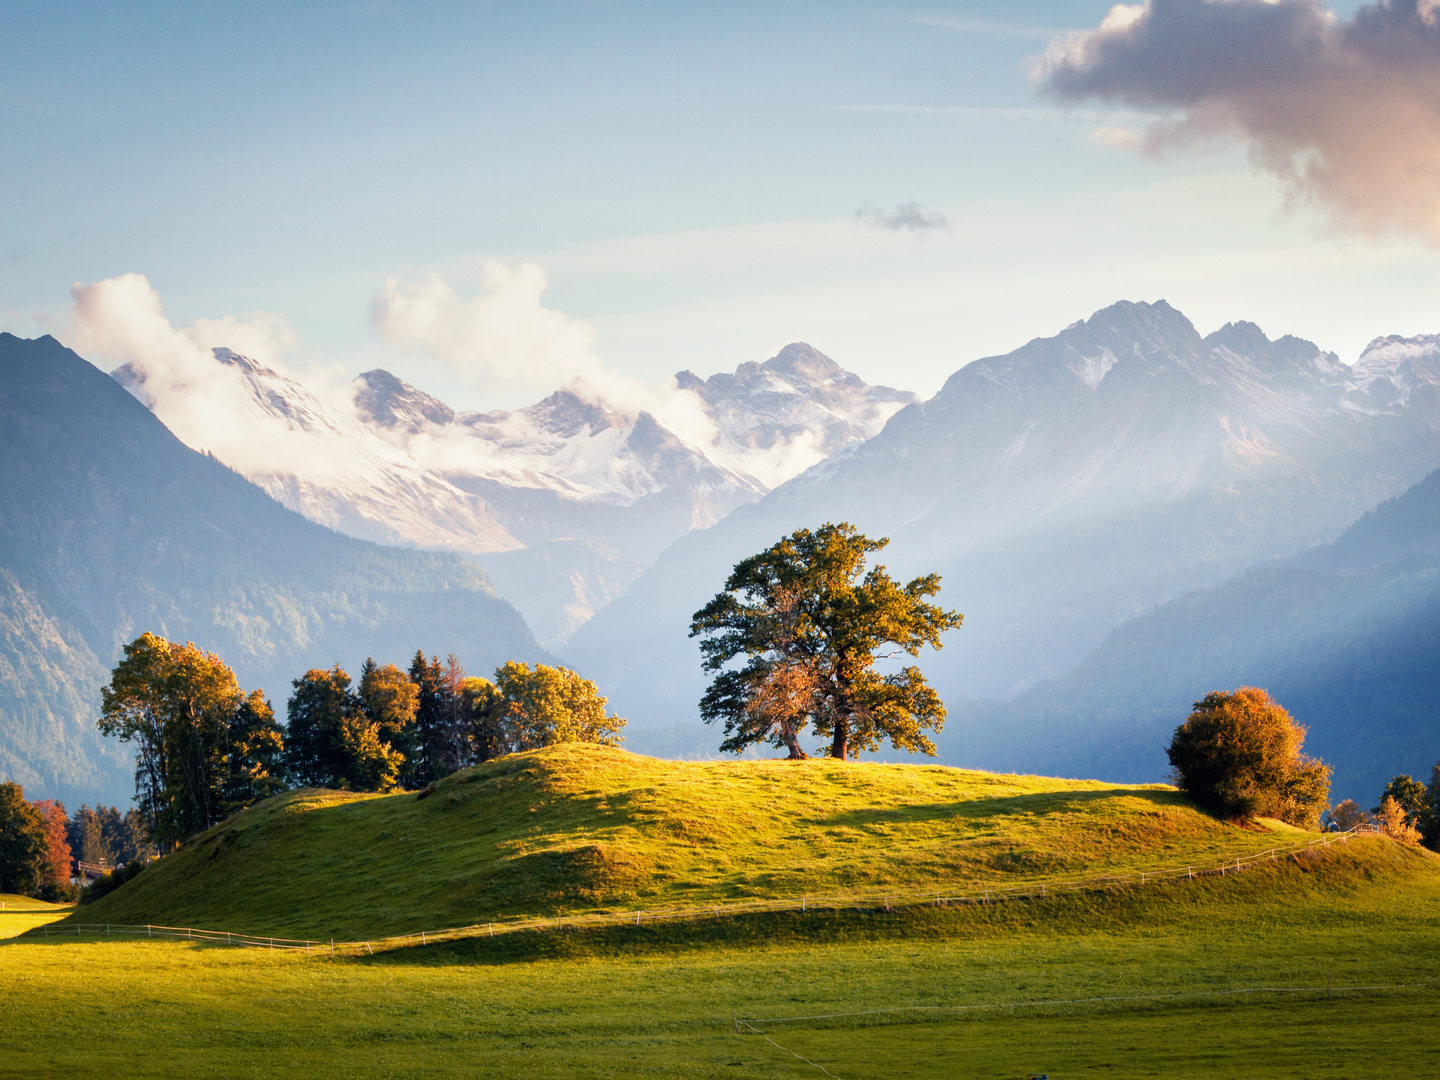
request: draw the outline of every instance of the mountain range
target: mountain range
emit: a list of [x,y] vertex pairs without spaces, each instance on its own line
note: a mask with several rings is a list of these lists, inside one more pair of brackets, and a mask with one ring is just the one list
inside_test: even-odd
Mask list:
[[[709,525],[843,447],[868,438],[916,395],[864,383],[813,348],[796,342],[768,360],[704,379],[684,370],[654,398],[662,416],[640,408],[627,411],[579,390],[559,390],[532,406],[514,411],[460,412],[383,370],[368,371],[328,396],[226,348],[214,349],[225,409],[248,418],[254,437],[227,461],[283,504],[323,525],[376,542],[460,552],[479,560],[543,642],[555,645],[621,592],[674,538]],[[171,399],[152,391],[145,366],[131,361],[112,374],[162,417]],[[276,451],[257,453],[254,443],[269,438]]]
[[301,517],[213,458],[188,448],[113,379],[49,337],[27,341],[0,332],[0,775],[48,797],[124,804],[133,789],[127,750],[95,732],[99,692],[125,643],[147,630],[217,652],[233,667],[243,688],[266,690],[282,716],[291,678],[338,661],[354,672],[366,656],[404,664],[418,647],[430,655],[454,652],[474,672],[485,674],[507,660],[550,660],[511,605],[497,597],[480,568],[451,554],[385,548],[332,531]]
[[1333,542],[1254,569],[1218,587],[1187,594],[1117,628],[1073,671],[1030,689],[1012,702],[958,701],[950,731],[941,737],[945,754],[1004,771],[1008,762],[1024,762],[1027,769],[1071,775],[1159,776],[1165,773],[1164,746],[1177,723],[1204,692],[1244,685],[1264,686],[1309,728],[1305,749],[1334,767],[1334,798],[1353,797],[1371,807],[1390,778],[1403,772],[1426,780],[1440,753],[1440,477],[1440,470],[1360,519]]
[[718,737],[692,721],[703,685],[696,643],[687,638],[689,618],[720,588],[732,564],[799,527],[847,519],[866,533],[892,538],[882,560],[902,576],[938,570],[944,577],[943,603],[965,613],[965,625],[920,662],[945,699],[1009,698],[1075,667],[1116,627],[1190,591],[1220,584],[1255,565],[1332,540],[1361,515],[1415,483],[1440,464],[1440,344],[1434,338],[1379,338],[1352,367],[1300,338],[1270,339],[1251,323],[1232,323],[1203,338],[1182,314],[1163,302],[1115,304],[1051,337],[961,367],[932,399],[903,408],[876,437],[843,450],[711,528],[682,536],[626,591],[574,635],[561,654],[602,682],[634,725],[683,726],[655,739],[671,753],[716,743]]
[[[244,683],[279,693],[304,664],[452,648],[477,672],[495,658],[558,657],[598,683],[624,717],[629,748],[681,757],[712,753],[721,736],[695,718],[704,683],[688,623],[739,561],[799,527],[843,520],[891,541],[881,558],[898,577],[940,571],[943,603],[965,613],[965,625],[920,662],[953,711],[938,742],[944,762],[1127,780],[1162,777],[1164,736],[1203,692],[1253,681],[1278,693],[1359,797],[1390,767],[1422,770],[1440,681],[1431,671],[1440,481],[1424,479],[1440,465],[1440,337],[1378,337],[1351,366],[1310,342],[1237,321],[1203,337],[1181,313],[1161,302],[1119,303],[1012,352],[966,363],[929,400],[864,382],[805,344],[705,380],[683,371],[651,409],[624,409],[570,388],[516,412],[463,413],[378,369],[327,396],[224,348],[213,354],[231,408],[270,449],[225,464],[177,442],[135,398],[165,410],[139,367],[120,368],[110,380],[51,340],[0,339],[7,421],[0,529],[1,721],[13,731],[0,771],[58,778],[111,767],[91,734],[95,692],[119,645],[137,626],[195,638],[233,661]],[[321,524],[386,543],[442,552],[405,551],[341,536]]]

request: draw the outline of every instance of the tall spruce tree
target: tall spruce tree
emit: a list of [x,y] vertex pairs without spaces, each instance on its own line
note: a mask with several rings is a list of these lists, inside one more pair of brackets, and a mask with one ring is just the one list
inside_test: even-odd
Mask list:
[[433,656],[427,661],[422,651],[416,650],[409,669],[409,678],[418,691],[414,726],[415,730],[414,755],[407,763],[401,779],[406,787],[422,787],[446,775],[445,762],[448,741],[447,718],[448,711],[444,687],[444,673],[438,658]]

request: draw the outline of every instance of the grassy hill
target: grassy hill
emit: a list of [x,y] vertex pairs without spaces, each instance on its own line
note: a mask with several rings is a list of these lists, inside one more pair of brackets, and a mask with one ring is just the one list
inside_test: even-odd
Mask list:
[[515,917],[724,900],[1001,884],[1181,865],[1209,866],[1304,835],[1277,822],[1246,829],[1201,814],[1171,788],[992,774],[944,767],[828,761],[670,762],[574,743],[507,757],[449,777],[425,800],[412,793],[379,796],[308,789],[277,797],[223,822],[116,892],[71,916],[76,921],[184,925],[297,937],[355,939]]

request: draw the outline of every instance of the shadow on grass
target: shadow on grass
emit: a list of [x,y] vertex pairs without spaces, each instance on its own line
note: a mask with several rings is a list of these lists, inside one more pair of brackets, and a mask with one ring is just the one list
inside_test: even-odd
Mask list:
[[976,821],[991,818],[1014,818],[1026,815],[1041,816],[1081,812],[1089,813],[1104,812],[1103,807],[1118,800],[1137,800],[1151,804],[1158,810],[1195,809],[1189,799],[1178,791],[1150,790],[1083,790],[1027,794],[958,800],[951,802],[883,808],[860,807],[812,820],[814,824],[821,826],[852,826],[877,825],[901,821],[910,822],[961,819]]
[[384,966],[511,965],[544,960],[619,959],[691,953],[709,950],[880,943],[981,941],[1010,936],[1114,935],[1165,938],[1197,928],[1214,933],[1231,924],[1238,930],[1252,930],[1258,917],[1271,929],[1286,927],[1343,931],[1355,924],[1350,902],[1357,889],[1384,875],[1436,871],[1413,860],[1378,851],[1320,856],[1259,866],[1238,874],[1070,892],[984,904],[976,903],[755,913],[620,926],[532,931],[390,950],[342,962]]

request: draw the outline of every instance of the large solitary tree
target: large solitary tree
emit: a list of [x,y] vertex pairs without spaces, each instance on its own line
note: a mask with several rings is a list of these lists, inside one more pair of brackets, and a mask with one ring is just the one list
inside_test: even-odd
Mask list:
[[913,664],[884,675],[876,670],[877,661],[917,654],[926,645],[939,649],[943,632],[961,626],[964,616],[927,601],[941,590],[939,574],[924,575],[902,585],[877,564],[866,571],[866,557],[888,545],[888,539],[872,540],[844,522],[796,531],[768,549],[737,564],[721,592],[693,617],[689,636],[700,636],[704,670],[715,677],[699,704],[705,722],[725,721],[723,750],[734,752],[760,742],[787,747],[792,758],[804,756],[798,737],[807,724],[829,743],[829,756],[844,759],[878,747],[885,738],[896,748],[934,755],[935,747],[923,731],[941,729],[946,711],[939,697]]

